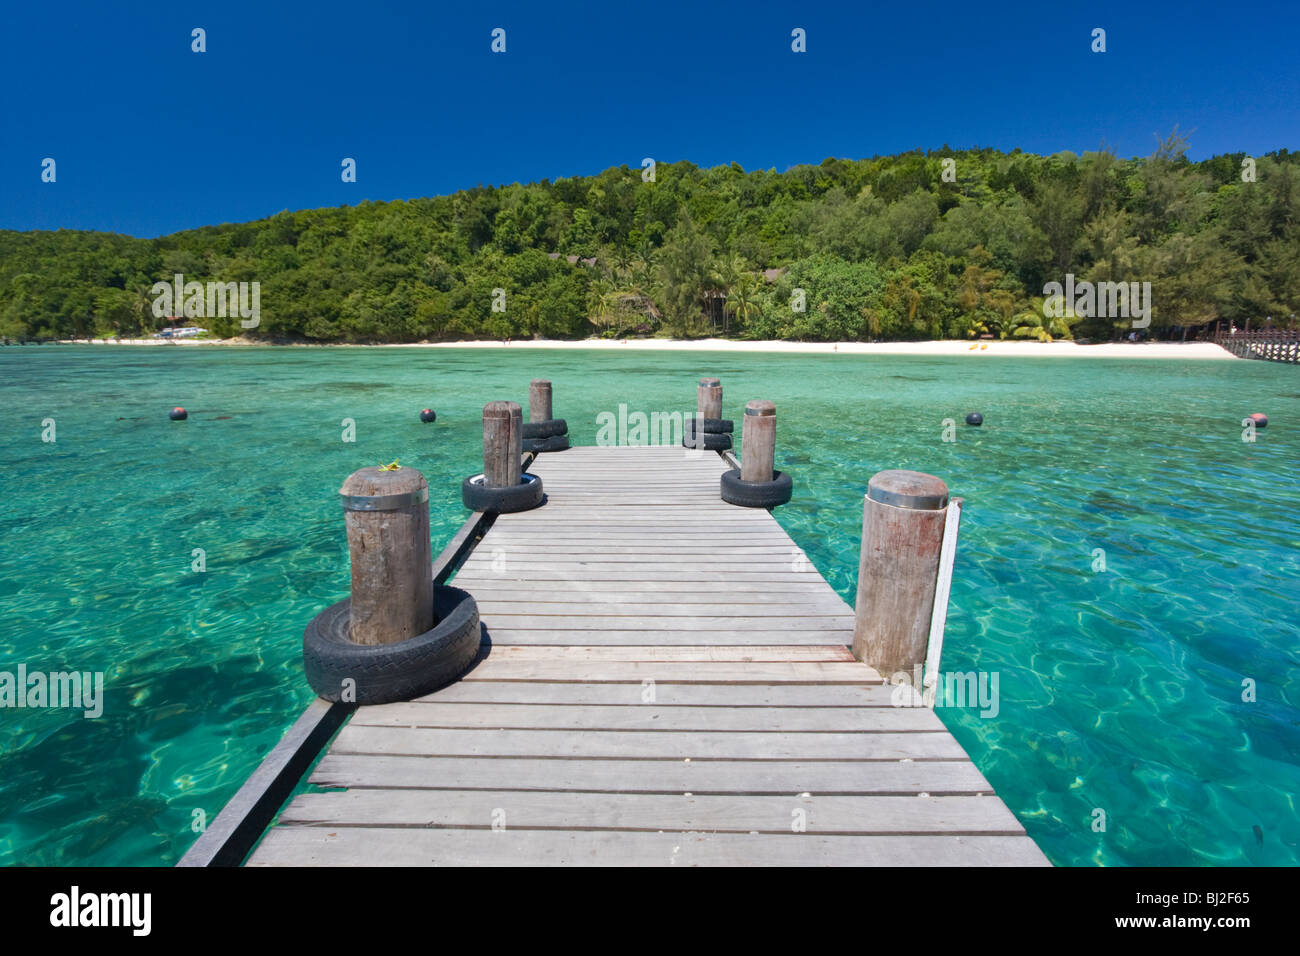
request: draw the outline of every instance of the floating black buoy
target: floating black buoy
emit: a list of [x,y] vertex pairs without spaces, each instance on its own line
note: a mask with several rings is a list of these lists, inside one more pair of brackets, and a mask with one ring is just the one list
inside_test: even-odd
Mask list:
[[169,414],[169,418],[174,421],[182,421],[187,419],[188,414],[185,408],[177,406],[172,409]]
[[1261,413],[1252,413],[1247,417],[1255,424],[1256,428],[1262,428],[1266,427],[1268,423],[1268,419],[1266,415]]
[[981,413],[977,412],[972,412],[967,415],[965,419],[966,424],[972,426],[981,426],[983,422],[983,417]]
[[431,409],[426,408],[420,411],[420,420],[425,423],[431,423],[436,421],[436,413]]

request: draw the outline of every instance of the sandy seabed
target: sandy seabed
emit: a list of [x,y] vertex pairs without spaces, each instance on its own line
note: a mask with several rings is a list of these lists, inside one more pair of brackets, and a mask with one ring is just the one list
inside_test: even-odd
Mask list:
[[[846,342],[838,343],[709,339],[671,339],[647,338],[567,340],[535,339],[505,341],[495,340],[362,346],[334,345],[288,345],[283,347],[336,348],[347,347],[428,348],[496,348],[701,351],[891,355],[971,355],[976,356],[1183,359],[1234,359],[1233,355],[1218,345],[1207,342],[1174,343],[1170,342],[1079,344],[1066,341],[1047,343],[1016,341],[987,341],[975,342],[956,340],[876,343]],[[64,340],[63,344],[171,346],[263,346],[269,343],[246,339],[193,339],[161,340],[160,339]]]

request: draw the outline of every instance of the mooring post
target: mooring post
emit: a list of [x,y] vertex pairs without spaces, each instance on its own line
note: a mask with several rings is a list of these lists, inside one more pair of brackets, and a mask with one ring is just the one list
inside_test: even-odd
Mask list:
[[933,613],[949,495],[947,485],[937,477],[913,471],[889,470],[877,473],[870,480],[865,500],[852,651],[855,658],[875,668],[887,680],[902,672],[911,682],[926,658]]
[[518,402],[488,402],[483,409],[483,428],[484,484],[491,488],[511,488],[521,483],[522,433],[522,410]]
[[348,476],[340,491],[345,518],[351,568],[351,600],[349,618],[349,638],[353,643],[365,645],[393,644],[423,634],[433,627],[433,586],[427,482],[419,470],[399,466],[391,470],[368,466]]
[[746,404],[742,430],[741,480],[767,483],[773,480],[776,416],[774,403],[766,400],[751,400]]
[[530,381],[529,394],[530,423],[536,423],[548,421],[553,418],[552,409],[552,384],[549,380],[539,379],[534,379]]
[[722,419],[722,387],[719,378],[706,377],[700,379],[697,391],[697,414],[701,417],[707,419]]

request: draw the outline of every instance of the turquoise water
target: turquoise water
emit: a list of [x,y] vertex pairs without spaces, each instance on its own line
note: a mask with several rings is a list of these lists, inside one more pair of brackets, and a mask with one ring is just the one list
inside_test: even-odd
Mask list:
[[[575,443],[594,444],[599,410],[691,410],[699,374],[720,375],[733,419],[747,398],[768,397],[779,406],[778,459],[796,478],[795,500],[775,514],[836,588],[852,602],[863,489],[874,471],[902,466],[939,474],[966,503],[942,669],[998,673],[1001,712],[985,720],[974,707],[938,711],[1043,850],[1059,865],[1297,864],[1300,839],[1300,642],[1295,477],[1300,467],[1300,368],[1269,363],[1014,359],[975,353],[952,358],[497,350],[28,347],[0,350],[0,669],[104,671],[106,700],[99,720],[57,709],[0,709],[0,864],[150,864],[175,862],[193,840],[196,809],[211,819],[311,698],[300,670],[300,632],[315,612],[346,594],[349,569],[335,490],[351,470],[397,458],[427,475],[435,545],[463,523],[459,481],[481,467],[481,404],[500,397],[525,402],[530,377],[548,376]],[[1272,419],[1253,445],[1241,442],[1241,417],[1260,410]],[[169,423],[165,412],[177,403],[191,410],[188,423]],[[986,415],[981,430],[959,424],[975,408]],[[957,420],[956,443],[940,440],[947,417]],[[343,418],[356,421],[355,443],[342,442]],[[192,571],[193,549],[205,549],[206,572]],[[56,442],[41,441],[45,418],[55,419]],[[1106,832],[1093,832],[1094,808],[1106,811]],[[438,410],[437,425],[418,423],[423,406]],[[1255,681],[1256,702],[1241,701],[1245,678]],[[1106,571],[1093,571],[1095,548],[1105,550]]]

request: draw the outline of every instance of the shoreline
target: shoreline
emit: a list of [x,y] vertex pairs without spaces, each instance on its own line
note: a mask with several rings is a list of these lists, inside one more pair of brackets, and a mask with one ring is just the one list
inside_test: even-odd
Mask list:
[[307,348],[400,348],[433,349],[477,348],[702,351],[762,353],[941,356],[964,355],[1023,357],[1046,357],[1184,359],[1231,360],[1237,358],[1219,345],[1208,342],[1166,342],[1078,344],[1068,340],[1055,342],[940,340],[936,341],[872,343],[856,342],[800,342],[779,340],[681,339],[602,339],[568,340],[534,339],[510,341],[490,340],[429,343],[399,343],[372,345],[321,343],[295,343],[279,344],[241,339],[192,339],[162,340],[153,338],[113,340],[59,340],[56,344],[123,346],[206,346]]

